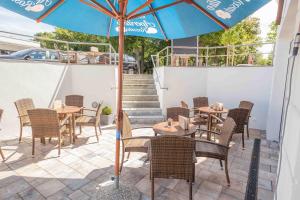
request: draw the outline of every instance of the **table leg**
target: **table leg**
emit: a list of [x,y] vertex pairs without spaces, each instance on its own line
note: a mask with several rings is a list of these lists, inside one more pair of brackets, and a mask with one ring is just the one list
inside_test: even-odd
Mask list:
[[[211,125],[212,121],[211,114],[208,114],[208,128],[207,126],[208,131],[211,131]],[[209,140],[210,142],[211,138],[211,133],[209,132],[207,132],[207,140]]]
[[75,138],[76,140],[75,136],[76,138],[75,134],[75,130],[76,126],[75,128],[76,124],[75,119],[75,114],[72,114],[72,131],[73,143],[75,143]]

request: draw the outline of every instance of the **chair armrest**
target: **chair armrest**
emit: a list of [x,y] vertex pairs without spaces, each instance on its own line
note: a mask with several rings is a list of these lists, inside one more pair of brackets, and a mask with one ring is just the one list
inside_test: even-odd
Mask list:
[[229,147],[218,143],[216,143],[212,141],[197,139],[195,139],[196,142],[201,143],[206,143],[218,146],[228,149],[229,149]]
[[84,111],[88,111],[97,112],[97,110],[89,109],[83,107],[82,110]]
[[133,136],[135,137],[122,138],[122,140],[128,140],[141,139],[150,139],[154,137],[152,136]]
[[197,129],[200,131],[208,132],[213,133],[219,135],[220,135],[220,133],[215,131],[208,130],[204,129]]
[[27,117],[29,116],[27,115],[21,115],[17,116],[18,118]]

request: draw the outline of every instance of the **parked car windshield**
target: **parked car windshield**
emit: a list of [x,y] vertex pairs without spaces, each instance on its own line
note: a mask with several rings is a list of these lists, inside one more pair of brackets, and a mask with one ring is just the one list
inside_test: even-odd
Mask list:
[[29,53],[32,49],[24,49],[26,50],[22,50],[9,54],[12,56],[17,56],[15,57],[23,56]]

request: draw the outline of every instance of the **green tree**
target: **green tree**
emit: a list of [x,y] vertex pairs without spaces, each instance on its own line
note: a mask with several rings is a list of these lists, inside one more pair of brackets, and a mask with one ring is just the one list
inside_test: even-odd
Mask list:
[[[151,59],[151,55],[156,53],[163,48],[170,44],[170,43],[162,40],[149,38],[126,36],[124,43],[124,49],[126,54],[130,55],[135,57],[138,63],[143,71],[151,71],[152,65]],[[48,33],[49,32],[40,33],[36,34],[36,36],[54,39],[67,41],[74,42],[80,42],[103,43],[111,43],[113,47],[117,50],[118,48],[118,37],[112,37],[108,40],[106,37],[102,36],[93,35],[76,32],[60,28],[56,28],[54,32]],[[42,40],[41,41],[41,46],[45,48],[67,50],[66,44]],[[89,45],[84,45],[72,44],[70,46],[70,50],[81,51],[88,51],[90,47]],[[100,51],[107,52],[107,49],[102,49],[105,47],[97,46]]]
[[267,41],[270,42],[275,42],[277,35],[277,31],[278,27],[275,22],[274,20],[269,26],[269,32],[267,34]]
[[[221,31],[200,36],[199,39],[200,46],[225,46],[246,44],[257,43],[261,41],[259,34],[261,33],[259,19],[257,18],[247,18],[230,29],[225,31]],[[229,52],[227,52],[227,48],[215,48],[209,50],[208,54],[212,56],[216,55],[217,56],[212,58],[208,60],[208,65],[223,65],[228,62],[239,63],[247,63],[248,59],[248,55],[246,54],[251,53],[255,54],[257,51],[257,47],[240,46],[233,49],[228,49]],[[221,57],[217,55],[223,55],[234,54],[239,56],[229,57],[229,60],[226,61],[226,56]],[[204,49],[200,52],[203,57],[206,55],[206,51]]]

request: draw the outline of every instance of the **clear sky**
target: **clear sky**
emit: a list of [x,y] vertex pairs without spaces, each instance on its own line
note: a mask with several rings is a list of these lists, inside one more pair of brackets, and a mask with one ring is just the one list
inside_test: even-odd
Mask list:
[[[25,34],[28,35],[33,35],[38,32],[51,31],[55,28],[46,24],[40,23],[39,24],[34,21],[9,11],[1,7],[0,8],[0,30],[5,31]],[[269,27],[268,27],[271,22],[275,20],[277,11],[277,4],[275,0],[272,0],[272,1],[252,15],[252,16],[260,18],[262,32],[262,36],[264,39],[269,29]]]

